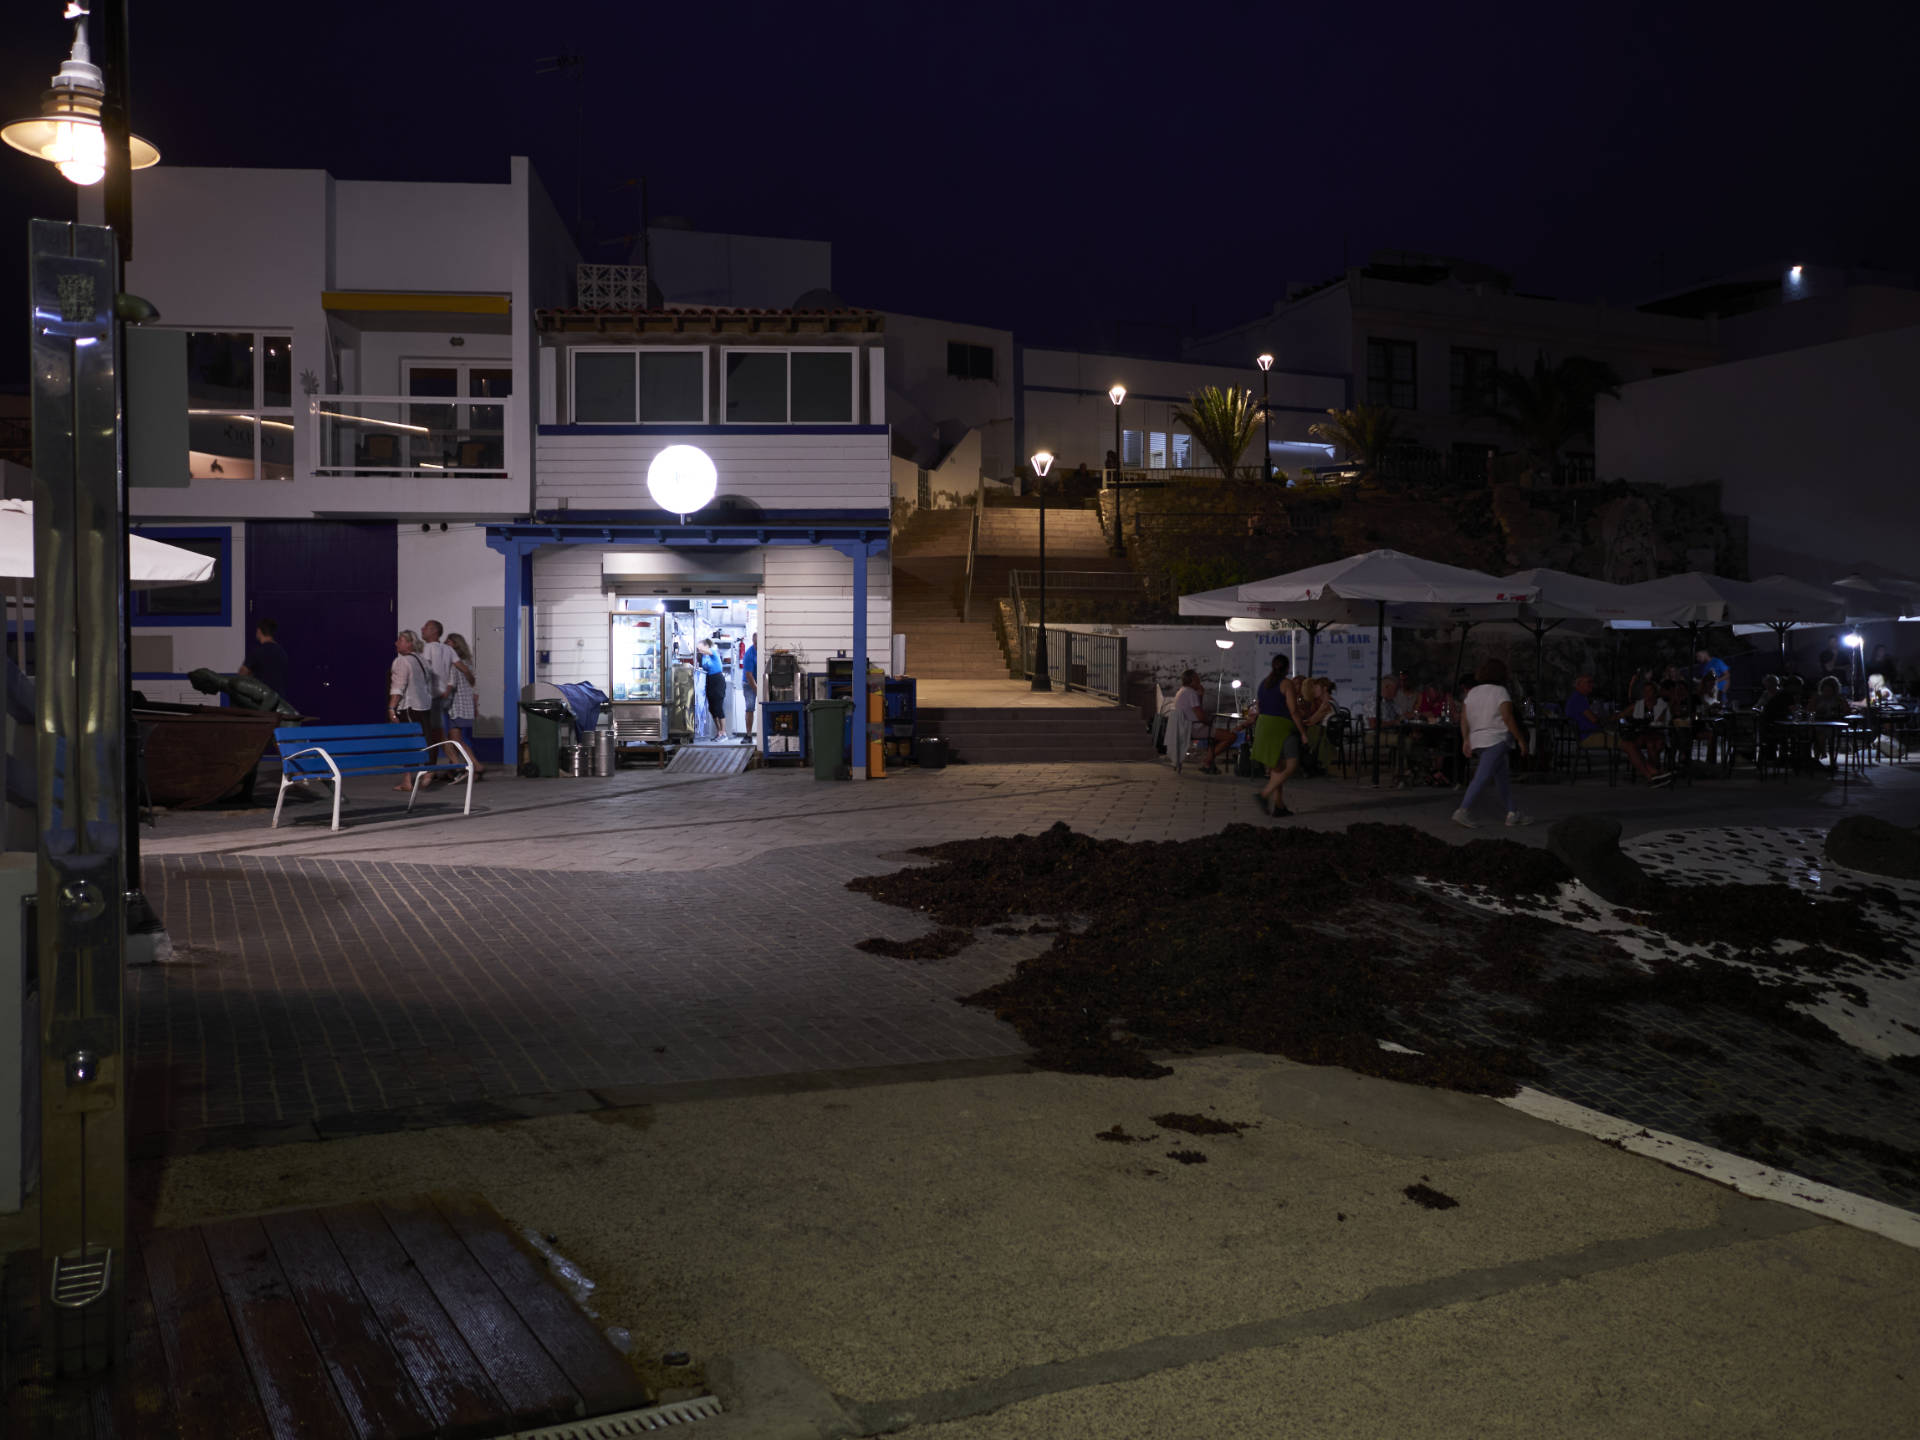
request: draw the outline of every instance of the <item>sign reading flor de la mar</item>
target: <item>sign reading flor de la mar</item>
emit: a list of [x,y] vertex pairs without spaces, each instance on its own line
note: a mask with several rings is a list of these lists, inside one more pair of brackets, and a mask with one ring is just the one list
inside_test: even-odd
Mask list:
[[[1186,668],[1200,672],[1209,705],[1213,703],[1217,689],[1229,701],[1232,681],[1238,678],[1249,695],[1266,678],[1275,654],[1287,654],[1294,674],[1308,674],[1308,639],[1304,632],[1285,629],[1265,631],[1230,631],[1223,625],[1126,626],[1128,669],[1150,672],[1165,696],[1172,697]],[[1312,672],[1335,680],[1337,704],[1354,709],[1370,703],[1374,690],[1376,636],[1371,628],[1341,626],[1322,630],[1313,646]],[[1391,635],[1388,631],[1383,665],[1392,669]],[[1219,640],[1233,641],[1231,649],[1220,648]]]

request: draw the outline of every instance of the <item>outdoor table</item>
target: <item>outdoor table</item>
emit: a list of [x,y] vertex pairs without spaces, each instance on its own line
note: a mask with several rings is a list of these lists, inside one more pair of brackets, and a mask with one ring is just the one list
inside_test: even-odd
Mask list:
[[1839,753],[1840,738],[1853,728],[1848,720],[1789,719],[1776,722],[1768,728],[1781,732],[1796,742],[1804,743],[1807,753],[1819,761],[1819,750],[1824,741],[1827,768],[1840,772],[1844,792],[1849,775]]
[[1384,735],[1396,737],[1393,752],[1398,763],[1404,768],[1410,759],[1414,749],[1439,748],[1450,767],[1453,763],[1459,742],[1459,730],[1457,724],[1441,721],[1403,720],[1387,723],[1381,727]]

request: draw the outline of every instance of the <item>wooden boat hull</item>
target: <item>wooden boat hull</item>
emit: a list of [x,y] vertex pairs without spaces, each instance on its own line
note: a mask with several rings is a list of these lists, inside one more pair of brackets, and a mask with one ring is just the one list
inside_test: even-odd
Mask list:
[[145,798],[158,807],[193,808],[212,804],[236,791],[254,775],[279,726],[295,722],[292,718],[273,713],[222,707],[151,703],[135,708],[134,716],[144,743]]

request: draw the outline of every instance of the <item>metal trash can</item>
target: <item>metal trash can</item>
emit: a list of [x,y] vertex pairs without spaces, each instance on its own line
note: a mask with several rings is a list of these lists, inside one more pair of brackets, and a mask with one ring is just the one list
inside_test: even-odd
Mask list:
[[848,717],[854,702],[848,698],[810,701],[807,707],[812,760],[816,781],[851,780],[851,775],[845,748]]
[[607,723],[591,733],[594,756],[594,774],[601,776],[613,776],[617,765],[617,727]]
[[537,776],[541,778],[557,778],[560,773],[561,726],[572,724],[571,712],[563,701],[547,699],[520,703],[531,763]]
[[914,745],[916,761],[919,768],[935,770],[946,768],[949,758],[949,743],[943,738],[933,737],[917,738]]

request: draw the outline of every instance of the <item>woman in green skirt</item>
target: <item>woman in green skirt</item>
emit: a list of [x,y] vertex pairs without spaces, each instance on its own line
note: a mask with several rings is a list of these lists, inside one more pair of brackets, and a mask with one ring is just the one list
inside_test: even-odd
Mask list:
[[1298,683],[1288,678],[1289,660],[1285,655],[1275,656],[1270,673],[1257,694],[1258,714],[1251,747],[1252,758],[1268,770],[1267,783],[1256,796],[1256,802],[1269,815],[1280,817],[1292,814],[1284,803],[1284,785],[1299,767],[1300,745],[1294,717]]

